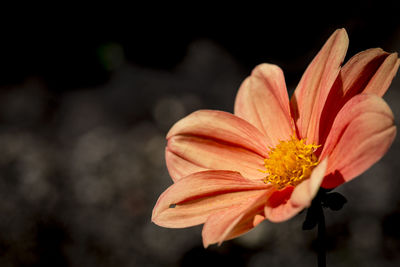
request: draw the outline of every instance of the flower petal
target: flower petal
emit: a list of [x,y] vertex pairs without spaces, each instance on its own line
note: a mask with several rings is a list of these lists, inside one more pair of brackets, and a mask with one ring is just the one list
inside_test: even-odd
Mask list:
[[[217,169],[239,171],[246,175],[251,174],[261,178],[263,174],[256,170],[262,168],[262,163],[268,152],[267,148],[270,145],[264,135],[253,126],[244,120],[227,112],[208,110],[202,110],[193,113],[176,123],[171,129],[167,136],[168,142],[166,157],[167,165],[170,173],[174,181],[178,180],[183,177],[191,173],[197,169]],[[186,166],[191,166],[190,170]]]
[[294,188],[295,187],[287,187],[282,190],[277,190],[272,194],[268,200],[264,210],[266,218],[273,222],[281,222],[290,219],[298,213],[303,209],[309,206],[311,202],[317,193],[320,187],[320,185],[325,175],[326,170],[327,166],[327,159],[324,159],[313,171],[309,179],[304,181]]
[[390,109],[383,99],[375,95],[362,94],[354,97],[346,104],[338,114],[334,122],[321,155],[321,159],[329,155],[329,160],[327,172],[328,176],[324,180],[322,184],[323,188],[333,188],[338,186],[342,183],[350,180],[357,176],[366,170],[381,158],[389,148],[394,139],[396,132],[396,127],[394,126],[393,115]]
[[[342,95],[347,97],[349,99],[357,94],[364,92],[365,93],[374,93],[382,97],[384,93],[390,85],[384,86],[382,82],[378,90],[372,90],[370,89],[366,90],[367,85],[377,78],[376,76],[385,76],[385,81],[388,77],[388,74],[393,70],[395,61],[393,59],[397,59],[397,55],[388,53],[379,48],[372,49],[369,49],[361,52],[352,57],[342,68],[340,77],[343,85],[343,89]],[[393,75],[390,79],[390,81],[394,78],[394,72]]]
[[370,81],[364,90],[364,93],[373,93],[379,96],[383,96],[389,87],[393,79],[396,74],[400,64],[400,60],[397,53],[393,53],[388,56],[380,67]]
[[200,166],[183,158],[172,152],[171,151],[168,147],[166,147],[165,152],[166,163],[168,171],[174,182],[178,179],[175,178],[180,178],[196,172],[205,171],[209,169],[201,167]]
[[272,222],[281,222],[289,219],[302,210],[303,206],[295,205],[290,199],[293,192],[294,188],[293,186],[288,186],[281,190],[275,190],[270,196],[264,208],[265,217]]
[[204,247],[207,247],[211,244],[217,243],[220,245],[223,241],[231,239],[247,232],[261,222],[262,218],[263,209],[269,193],[268,191],[260,191],[255,195],[246,201],[222,211],[213,214],[209,217],[204,225],[202,233]]
[[345,29],[339,29],[334,32],[308,67],[303,75],[301,80],[293,95],[290,103],[293,115],[299,132],[300,138],[307,138],[307,143],[319,143],[319,124],[321,113],[330,90],[337,77],[348,47],[348,37]]
[[[261,180],[267,175],[259,170],[264,169],[264,157],[241,147],[238,147],[232,144],[222,143],[218,141],[200,137],[179,135],[171,137],[168,141],[168,150],[178,157],[187,161],[180,165],[174,165],[171,167],[177,169],[184,174],[189,174],[199,168],[215,170],[226,170],[237,171],[247,178]],[[188,162],[196,167],[187,168],[189,164]]]
[[289,100],[283,73],[278,66],[270,64],[261,64],[254,69],[251,75],[242,84],[236,97],[234,114],[248,121],[268,137],[273,146],[277,144],[279,140],[287,140],[293,132],[292,120],[290,115]]
[[[212,213],[244,202],[272,187],[261,182],[257,182],[246,179],[236,172],[226,171],[205,171],[192,174],[179,180],[167,189],[159,198],[153,210],[152,221],[161,226],[175,228],[187,227],[203,223]],[[175,208],[170,206],[175,204]]]
[[291,200],[294,206],[299,206],[306,207],[310,206],[312,201],[316,195],[325,176],[326,170],[327,168],[328,158],[326,158],[320,162],[318,166],[314,169],[309,179],[306,180],[299,184],[294,190],[291,197]]
[[[351,58],[344,66],[341,70],[330,92],[326,101],[321,115],[319,131],[319,143],[324,144],[332,126],[334,120],[337,114],[344,105],[354,96],[363,92],[367,85],[376,74],[378,70],[387,65],[389,53],[386,52],[379,48],[375,48],[373,49],[369,49],[359,53]],[[386,91],[388,87],[380,89]]]

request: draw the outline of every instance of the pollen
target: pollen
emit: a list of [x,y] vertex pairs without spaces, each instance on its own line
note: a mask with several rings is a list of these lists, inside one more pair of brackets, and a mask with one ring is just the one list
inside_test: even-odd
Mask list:
[[274,185],[279,189],[281,189],[289,185],[296,186],[310,176],[313,169],[317,166],[319,162],[317,157],[314,153],[319,146],[314,144],[306,144],[304,139],[298,139],[294,133],[289,141],[281,141],[275,148],[271,148],[268,154],[268,158],[264,160],[266,170],[262,170],[268,175],[264,179],[264,183],[270,183]]

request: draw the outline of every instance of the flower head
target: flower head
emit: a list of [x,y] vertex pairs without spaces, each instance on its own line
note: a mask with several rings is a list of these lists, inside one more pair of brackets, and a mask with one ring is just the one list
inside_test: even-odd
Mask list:
[[378,48],[366,50],[354,56],[341,68],[349,44],[347,34],[343,28],[334,32],[308,67],[289,102],[283,71],[276,65],[266,64],[258,65],[242,84],[237,95],[233,114],[211,110],[200,110],[189,115],[176,123],[167,134],[166,161],[169,172],[174,182],[159,198],[153,212],[152,221],[161,226],[175,228],[187,227],[204,223],[203,234],[204,246],[233,238],[247,232],[265,219],[275,222],[287,220],[309,205],[320,187],[334,188],[358,176],[383,156],[390,146],[396,134],[391,110],[382,98],[396,73],[400,63],[397,53],[390,54]]

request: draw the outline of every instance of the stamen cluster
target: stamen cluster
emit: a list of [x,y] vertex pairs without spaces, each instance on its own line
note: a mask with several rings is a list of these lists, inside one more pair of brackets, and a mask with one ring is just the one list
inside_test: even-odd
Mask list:
[[268,154],[268,158],[264,160],[266,170],[264,171],[267,175],[264,180],[264,182],[273,184],[280,189],[289,185],[296,186],[311,175],[312,170],[317,166],[319,162],[318,159],[314,153],[319,146],[314,144],[306,144],[304,139],[299,140],[294,134],[289,141],[281,141],[275,148],[271,148]]

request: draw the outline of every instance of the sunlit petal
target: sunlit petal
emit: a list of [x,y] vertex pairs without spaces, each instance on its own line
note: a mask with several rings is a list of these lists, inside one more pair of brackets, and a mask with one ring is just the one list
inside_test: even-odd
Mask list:
[[271,188],[272,186],[246,179],[236,172],[224,171],[205,171],[192,174],[179,180],[166,190],[159,198],[156,205],[153,210],[152,221],[161,226],[175,228],[186,227],[204,223],[209,216],[215,212],[244,202]]
[[363,172],[382,157],[387,151],[394,139],[396,131],[392,112],[383,99],[375,95],[362,94],[355,97],[348,102],[339,113],[335,120],[327,140],[323,151],[321,157],[329,156],[329,161],[327,174],[332,173],[324,181],[322,186],[328,188],[332,188],[352,179]]
[[293,132],[293,128],[288,99],[288,95],[283,73],[279,66],[268,64],[261,64],[254,69],[251,75],[242,84],[236,97],[235,106],[235,115],[239,116],[254,125],[270,139],[273,145],[277,144],[279,140],[287,139]]
[[335,81],[338,75],[348,47],[348,37],[345,29],[341,29],[334,32],[308,67],[303,75],[301,80],[294,93],[291,100],[291,107],[298,130],[301,138],[307,138],[307,143],[319,143],[319,122],[322,110],[331,88]]

